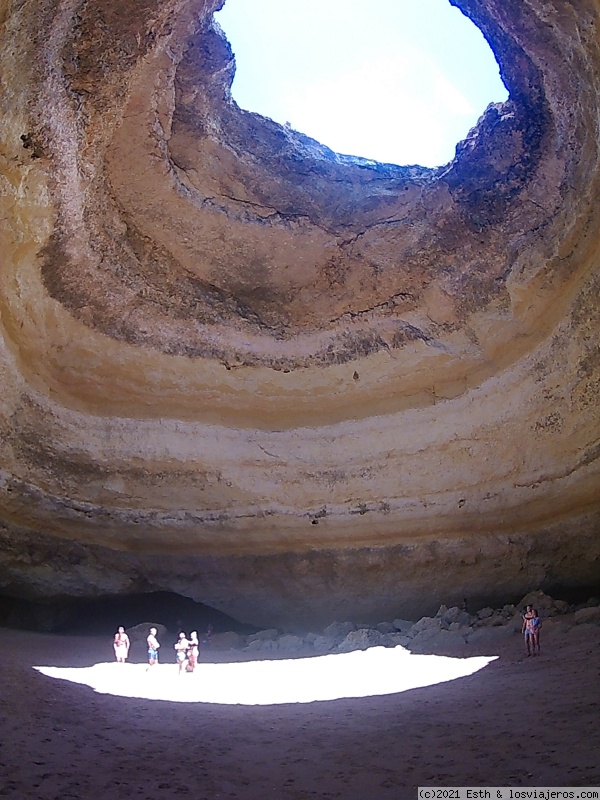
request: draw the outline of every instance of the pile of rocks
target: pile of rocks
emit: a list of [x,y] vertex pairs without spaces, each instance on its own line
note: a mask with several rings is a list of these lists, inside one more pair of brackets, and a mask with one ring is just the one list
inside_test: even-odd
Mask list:
[[276,629],[269,629],[245,636],[232,632],[216,634],[212,637],[211,647],[216,650],[240,650],[265,655],[281,656],[310,652],[316,655],[364,650],[375,646],[407,648],[413,652],[464,653],[468,646],[492,645],[521,633],[522,611],[529,603],[537,609],[542,619],[568,615],[570,624],[594,623],[600,625],[600,598],[591,598],[581,606],[572,606],[561,600],[555,600],[539,590],[526,595],[517,605],[504,605],[501,609],[483,608],[473,615],[457,607],[446,608],[443,604],[434,617],[423,617],[416,622],[402,619],[379,623],[373,627],[346,622],[332,623],[321,633],[309,633],[303,636],[282,633]]

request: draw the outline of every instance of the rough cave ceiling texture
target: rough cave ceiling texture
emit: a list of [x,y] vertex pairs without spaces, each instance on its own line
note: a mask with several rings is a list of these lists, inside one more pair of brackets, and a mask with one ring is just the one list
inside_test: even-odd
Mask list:
[[233,53],[211,21],[218,0],[0,0],[1,58],[0,534],[0,591],[25,599],[169,590],[194,598],[248,622],[295,627],[338,619],[373,620],[409,615],[468,597],[508,597],[538,585],[591,586],[600,575],[599,164],[600,0],[467,0],[455,2],[483,31],[496,52],[511,100],[488,109],[451,164],[434,170],[383,165],[336,155],[312,140],[235,106],[228,93],[234,70]]

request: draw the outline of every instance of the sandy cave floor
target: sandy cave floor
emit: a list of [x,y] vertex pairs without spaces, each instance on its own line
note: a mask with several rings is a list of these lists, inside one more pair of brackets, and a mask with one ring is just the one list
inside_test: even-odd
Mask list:
[[[0,629],[1,706],[0,797],[46,800],[140,798],[291,798],[415,798],[417,786],[600,786],[600,625],[570,626],[566,618],[546,626],[540,658],[525,658],[520,635],[516,634],[495,648],[467,649],[463,655],[496,655],[500,657],[475,674],[445,683],[383,696],[297,704],[250,706],[157,701],[95,693],[90,687],[48,677],[31,668],[41,665],[76,667],[111,661],[111,642],[97,637],[65,637]],[[204,654],[209,661],[244,660],[243,653]],[[182,677],[201,681],[202,663],[198,675]],[[174,665],[171,678],[178,680]]]

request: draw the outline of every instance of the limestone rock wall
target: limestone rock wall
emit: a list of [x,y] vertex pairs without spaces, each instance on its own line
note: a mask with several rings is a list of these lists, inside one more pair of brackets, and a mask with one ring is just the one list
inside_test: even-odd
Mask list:
[[455,0],[485,33],[496,53],[511,98],[487,109],[450,164],[435,169],[386,165],[338,155],[309,138],[238,108],[229,95],[235,58],[211,16],[219,0],[0,0],[0,592],[29,597],[173,590],[252,623],[293,627],[352,618],[366,621],[427,612],[470,595],[493,600],[521,594],[532,586],[585,585],[600,581],[599,155],[600,7],[599,0]]

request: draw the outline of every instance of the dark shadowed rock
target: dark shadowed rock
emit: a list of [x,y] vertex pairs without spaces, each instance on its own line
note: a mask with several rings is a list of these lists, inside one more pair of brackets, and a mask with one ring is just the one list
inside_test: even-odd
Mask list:
[[413,638],[415,637],[424,631],[434,632],[442,629],[442,620],[438,617],[423,617],[412,625],[410,629],[408,630],[407,635]]
[[211,641],[211,649],[218,651],[236,650],[241,649],[245,646],[246,642],[244,637],[237,633],[232,631],[228,632],[213,634]]
[[399,632],[395,633],[388,633],[383,636],[381,643],[386,647],[401,647],[406,648],[411,640],[408,636],[402,633]]
[[446,608],[445,606],[441,606],[436,616],[440,619],[443,627],[446,627],[452,624],[457,624],[461,626],[467,626],[471,624],[473,620],[472,616],[463,610],[457,607]]
[[575,612],[573,619],[574,624],[577,625],[587,623],[600,624],[600,607],[594,607],[584,608]]
[[385,641],[385,635],[374,629],[362,629],[349,632],[342,642],[337,647],[337,652],[350,652],[356,650],[365,650],[369,648],[383,645]]
[[412,627],[414,623],[413,621],[398,618],[398,619],[393,620],[393,625],[395,629],[403,633],[408,632]]
[[333,641],[334,645],[341,643],[349,633],[355,630],[355,625],[351,622],[336,622],[326,627],[323,632],[324,636],[329,638]]
[[304,638],[291,634],[284,634],[278,640],[278,649],[282,651],[292,652],[301,650],[306,644]]
[[280,632],[276,629],[272,628],[273,629],[265,629],[249,635],[247,638],[248,644],[256,641],[272,641],[278,638]]
[[334,641],[331,637],[323,635],[312,635],[307,637],[307,641],[310,646],[312,646],[316,653],[324,654],[333,650],[336,646]]

